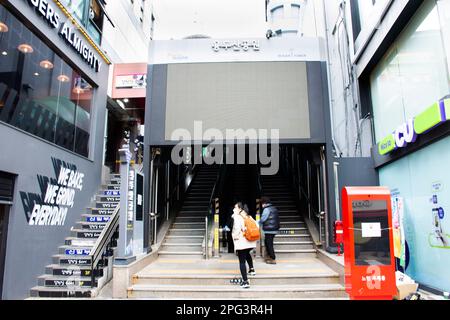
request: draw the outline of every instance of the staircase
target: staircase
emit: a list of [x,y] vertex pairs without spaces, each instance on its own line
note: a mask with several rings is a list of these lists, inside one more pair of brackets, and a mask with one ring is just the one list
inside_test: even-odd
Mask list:
[[316,257],[316,250],[314,246],[313,240],[309,232],[303,219],[298,210],[294,196],[290,188],[286,183],[285,178],[278,174],[273,176],[261,176],[261,178],[264,195],[270,197],[272,204],[279,210],[280,224],[280,232],[275,236],[274,243],[274,249],[277,256],[287,254],[291,257]]
[[[250,196],[249,192],[251,188],[250,185],[251,180],[249,174],[248,166],[240,165],[235,165],[233,170],[232,191],[233,200],[234,199],[243,203],[244,204],[250,205],[250,201],[254,202],[250,200]],[[234,206],[236,203],[231,204]]]
[[205,218],[208,212],[210,197],[217,178],[218,170],[218,166],[201,166],[190,186],[182,206],[174,222],[171,226],[167,235],[163,241],[158,253],[161,256],[175,255],[190,256],[203,256],[203,246],[205,231]]
[[339,275],[318,259],[312,258],[295,259],[291,258],[279,259],[278,265],[267,265],[260,259],[254,259],[254,264],[257,276],[249,276],[251,287],[245,290],[236,285],[230,284],[230,280],[240,276],[238,258],[233,254],[222,254],[221,258],[208,260],[196,257],[170,258],[164,258],[160,257],[154,262],[133,276],[132,284],[128,289],[128,299],[157,299],[166,300],[170,299],[187,300],[227,300],[244,299],[253,300],[262,299],[266,300],[279,299],[347,299],[345,289],[340,283]]
[[[199,255],[172,256],[168,255],[159,256],[157,260],[140,271],[133,276],[132,284],[128,289],[128,299],[150,299],[227,300],[246,299],[250,300],[265,299],[331,299],[335,300],[348,299],[338,273],[316,257],[316,253],[309,233],[296,208],[294,198],[281,176],[264,177],[263,185],[267,195],[272,197],[274,203],[279,209],[282,222],[282,229],[280,234],[275,237],[275,246],[277,253],[277,265],[268,265],[260,258],[253,258],[256,272],[256,276],[249,276],[251,288],[247,289],[242,289],[237,285],[230,284],[230,280],[240,276],[239,263],[235,254],[226,254],[222,253],[220,258],[205,259]],[[187,203],[191,202],[193,194],[191,193]],[[237,179],[234,187],[239,188]],[[197,199],[192,202],[197,203]]]
[[[32,288],[30,292],[30,297],[55,298],[64,298],[68,297],[83,298],[93,297],[97,295],[102,286],[109,280],[112,275],[111,270],[108,270],[108,266],[111,262],[113,251],[111,247],[105,254],[105,257],[99,263],[99,268],[93,271],[91,269],[91,259],[89,255],[98,238],[120,200],[120,176],[117,174],[111,174],[109,183],[104,189],[99,191],[97,195],[94,207],[87,208],[87,213],[81,215],[82,220],[77,222],[76,226],[71,228],[71,236],[65,239],[65,244],[59,247],[59,253],[53,256],[53,264],[47,266],[45,271],[46,273],[38,278],[38,286]],[[95,280],[92,284],[92,271],[95,275]]]

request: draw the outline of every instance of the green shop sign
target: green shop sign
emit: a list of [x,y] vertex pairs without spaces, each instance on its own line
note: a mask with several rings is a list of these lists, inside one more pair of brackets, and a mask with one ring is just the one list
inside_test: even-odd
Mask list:
[[415,142],[418,136],[427,132],[450,119],[450,99],[443,99],[433,104],[420,114],[414,118],[409,120],[400,126],[391,134],[386,137],[378,143],[378,151],[380,155],[385,155],[399,148],[404,148],[409,144]]

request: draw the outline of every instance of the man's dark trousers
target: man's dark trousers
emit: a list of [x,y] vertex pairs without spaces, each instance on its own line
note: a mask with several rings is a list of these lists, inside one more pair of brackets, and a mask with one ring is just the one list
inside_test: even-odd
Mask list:
[[265,237],[265,245],[267,254],[272,260],[276,260],[276,258],[274,250],[274,240],[275,234],[267,234],[266,232]]

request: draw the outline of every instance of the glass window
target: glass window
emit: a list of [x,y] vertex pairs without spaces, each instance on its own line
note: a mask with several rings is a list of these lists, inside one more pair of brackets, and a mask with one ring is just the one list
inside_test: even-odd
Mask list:
[[391,263],[388,212],[386,201],[373,201],[368,200],[364,201],[353,201],[352,205],[353,209],[354,238],[355,248],[355,263],[357,266],[370,265],[390,265]]
[[380,21],[383,11],[389,3],[389,0],[350,0],[352,14],[353,36],[355,43],[355,51],[360,47],[362,42],[366,40],[370,33],[377,25],[378,21]]
[[80,21],[84,21],[87,1],[83,0],[60,0],[60,1],[72,15],[74,15]]
[[89,18],[87,28],[89,33],[97,43],[100,43],[101,37],[101,31],[103,28],[103,18],[104,16],[102,8],[96,0],[91,0],[91,4],[89,12]]
[[87,157],[89,153],[89,141],[91,121],[91,108],[93,101],[93,86],[54,52],[2,6],[0,6],[0,22],[6,26],[0,34],[0,120],[70,150]]
[[375,128],[376,140],[379,141],[395,130],[398,126],[419,114],[432,104],[448,94],[450,90],[450,84],[445,52],[439,22],[439,15],[434,1],[427,1],[420,9],[371,74],[371,90],[373,111],[375,120]]

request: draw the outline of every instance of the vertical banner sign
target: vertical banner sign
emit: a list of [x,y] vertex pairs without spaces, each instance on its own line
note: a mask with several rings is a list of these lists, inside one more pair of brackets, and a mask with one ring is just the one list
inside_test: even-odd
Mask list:
[[135,217],[137,221],[142,221],[143,219],[143,206],[144,186],[144,176],[141,174],[137,173],[136,176],[136,180],[135,201],[135,211],[136,217]]
[[134,212],[135,206],[134,208],[135,198],[135,172],[134,170],[130,170],[128,179],[129,179],[128,189],[127,206],[127,215],[128,219],[127,228],[128,230],[132,230],[133,228]]

